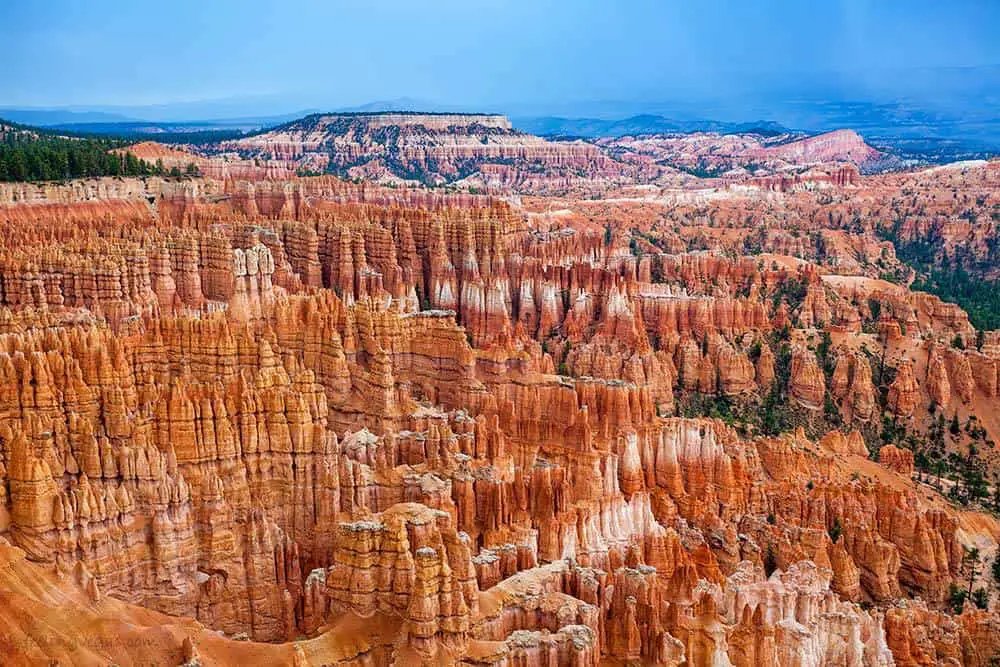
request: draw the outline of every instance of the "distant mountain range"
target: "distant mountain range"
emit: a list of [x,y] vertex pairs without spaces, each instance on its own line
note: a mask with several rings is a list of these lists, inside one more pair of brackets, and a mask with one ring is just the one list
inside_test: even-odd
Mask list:
[[774,122],[764,121],[745,123],[732,123],[708,120],[694,121],[675,120],[652,114],[642,114],[623,119],[567,118],[546,116],[536,117],[513,117],[512,122],[517,129],[532,134],[543,136],[558,136],[588,138],[605,137],[617,137],[629,135],[665,134],[700,132],[737,133],[751,133],[763,136],[773,136],[790,133],[790,129]]
[[812,134],[850,128],[862,135],[874,146],[903,158],[934,162],[987,157],[1000,154],[1000,117],[974,117],[959,119],[905,109],[903,105],[872,105],[849,103],[840,105],[830,104],[823,114],[817,113],[806,122],[786,125],[775,121],[733,122],[710,120],[679,120],[653,114],[643,114],[621,119],[573,118],[546,116],[511,118],[516,129],[540,136],[570,138],[586,138],[681,134],[708,132],[723,134],[754,134],[766,137],[792,133],[799,134]]
[[75,111],[64,109],[5,108],[0,108],[0,117],[16,123],[43,127],[64,124],[92,124],[113,123],[134,120],[120,114],[98,111]]
[[685,133],[695,131],[730,133],[784,133],[789,130],[813,134],[851,127],[875,145],[921,155],[953,155],[957,157],[1000,153],[1000,65],[977,67],[950,67],[803,73],[778,78],[761,74],[735,76],[724,87],[705,86],[700,89],[667,91],[644,99],[618,99],[452,103],[406,97],[379,100],[348,106],[322,91],[301,91],[160,104],[69,106],[57,108],[0,107],[0,118],[31,125],[105,134],[125,134],[205,131],[251,131],[275,126],[318,112],[378,112],[394,110],[458,113],[483,112],[504,114],[511,118],[515,128],[535,135],[584,137]]
[[21,124],[69,131],[111,135],[154,134],[216,130],[238,130],[245,131],[274,126],[306,115],[307,111],[269,116],[261,116],[196,120],[166,121],[146,120],[102,112],[82,112],[55,110],[14,109],[0,109],[0,117]]
[[962,159],[1000,154],[1000,66],[995,67],[911,69],[897,72],[827,73],[782,82],[747,79],[723,90],[687,95],[677,91],[673,100],[612,100],[492,103],[469,106],[403,97],[347,106],[320,103],[329,96],[321,93],[274,94],[167,104],[48,108],[0,108],[0,117],[17,122],[68,131],[131,136],[202,132],[246,133],[274,127],[314,113],[377,112],[396,110],[456,113],[482,112],[506,114],[517,130],[540,136],[586,138],[699,132],[752,133],[767,136],[792,132],[813,134],[851,127],[879,149],[922,160]]

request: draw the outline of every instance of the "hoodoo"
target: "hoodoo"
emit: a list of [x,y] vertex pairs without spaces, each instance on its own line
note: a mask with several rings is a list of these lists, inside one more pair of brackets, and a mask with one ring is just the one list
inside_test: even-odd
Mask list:
[[[442,12],[432,3],[308,3],[212,2],[149,13],[146,3],[39,3],[1,9],[0,124],[0,667],[834,667],[994,667],[1000,663],[1000,189],[994,76],[963,98],[977,67],[898,73],[886,63],[934,60],[939,49],[955,62],[996,53],[989,10],[922,3],[850,14],[848,35],[832,8],[773,13],[764,1],[742,23],[720,15],[689,27],[703,2],[667,17],[660,3],[507,4]],[[835,81],[814,59],[827,43],[851,47]],[[74,91],[73,100],[102,96],[115,107],[39,108]],[[476,99],[522,100],[498,113],[464,113]],[[179,91],[216,90],[223,100],[170,104]],[[656,88],[685,103],[617,102]],[[945,83],[948,99],[923,107],[925,89]],[[397,100],[345,107],[362,90]],[[739,62],[746,75],[711,71],[712,62]],[[168,100],[151,108],[127,106],[129,98]],[[440,103],[396,99],[402,88]],[[539,108],[566,110],[558,117],[528,115]]]

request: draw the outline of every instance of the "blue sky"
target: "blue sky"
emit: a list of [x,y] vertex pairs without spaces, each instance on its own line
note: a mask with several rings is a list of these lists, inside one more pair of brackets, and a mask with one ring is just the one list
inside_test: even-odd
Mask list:
[[0,106],[141,105],[233,97],[280,98],[293,107],[332,107],[405,97],[471,107],[505,104],[554,104],[568,100],[667,99],[705,95],[785,81],[804,81],[835,71],[864,85],[893,84],[901,67],[972,67],[1000,64],[1000,0],[831,0],[699,1],[645,0],[492,0],[312,0],[174,0],[154,3],[141,0],[0,0]]

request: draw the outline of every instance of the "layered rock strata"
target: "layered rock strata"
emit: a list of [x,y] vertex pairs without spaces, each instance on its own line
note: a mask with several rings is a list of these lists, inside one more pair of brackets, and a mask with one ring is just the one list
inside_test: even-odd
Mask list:
[[[0,559],[0,590],[10,604],[0,620],[12,665],[52,659],[81,664],[134,663],[138,651],[107,639],[115,632],[149,643],[147,655],[181,664],[332,664],[597,665],[603,661],[660,664],[986,664],[997,619],[989,612],[946,613],[951,587],[966,581],[966,547],[993,548],[998,530],[986,515],[958,511],[931,488],[917,484],[913,451],[890,444],[873,461],[866,444],[873,423],[919,426],[930,404],[969,414],[995,404],[997,350],[944,344],[970,324],[939,303],[890,291],[857,293],[808,264],[777,265],[717,254],[633,252],[626,238],[589,225],[541,230],[511,204],[479,198],[361,188],[324,178],[288,184],[198,181],[123,186],[98,210],[74,190],[3,208],[8,234],[0,251]],[[799,421],[777,430],[732,418],[742,405],[783,410]],[[51,641],[27,617],[68,628]],[[708,402],[720,419],[681,416]]]

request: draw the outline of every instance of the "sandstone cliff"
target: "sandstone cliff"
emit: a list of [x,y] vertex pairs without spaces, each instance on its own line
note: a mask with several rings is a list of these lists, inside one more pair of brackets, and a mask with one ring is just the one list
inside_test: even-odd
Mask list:
[[140,654],[171,664],[335,664],[596,665],[606,661],[664,664],[987,664],[996,618],[991,612],[947,613],[950,585],[965,582],[963,555],[975,543],[992,550],[999,532],[987,516],[956,509],[919,478],[906,438],[868,457],[887,422],[922,434],[931,401],[971,415],[995,407],[997,350],[947,347],[942,339],[970,326],[959,311],[901,290],[828,280],[816,265],[695,251],[670,254],[633,248],[621,230],[586,222],[542,228],[513,204],[484,198],[350,184],[326,177],[285,183],[201,180],[106,183],[22,191],[0,210],[6,233],[0,251],[0,559],[0,588],[9,603],[0,621],[12,665],[55,659],[77,664],[136,663]]

